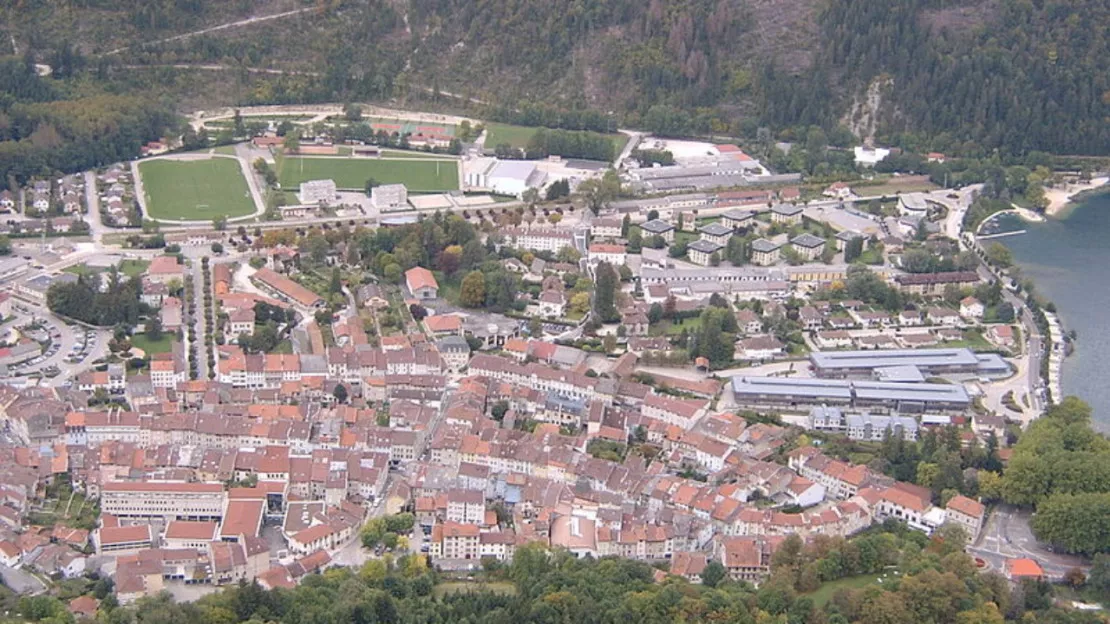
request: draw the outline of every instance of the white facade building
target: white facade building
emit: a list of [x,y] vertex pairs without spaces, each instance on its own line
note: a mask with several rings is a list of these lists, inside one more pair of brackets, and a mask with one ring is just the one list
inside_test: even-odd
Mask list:
[[373,207],[383,212],[405,210],[409,209],[407,197],[407,187],[403,184],[388,184],[375,187],[371,190],[371,203]]
[[333,180],[328,179],[324,180],[313,180],[301,183],[297,195],[299,201],[303,204],[314,205],[321,204],[332,204],[337,198],[336,184]]
[[482,158],[468,162],[465,178],[467,187],[488,190],[496,194],[514,196],[520,199],[526,189],[543,187],[548,175],[543,171],[539,170],[535,162],[523,161],[505,161],[489,158]]

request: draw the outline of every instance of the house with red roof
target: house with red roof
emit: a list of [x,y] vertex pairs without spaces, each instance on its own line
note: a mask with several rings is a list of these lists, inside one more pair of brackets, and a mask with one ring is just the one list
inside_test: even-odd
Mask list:
[[1024,558],[1015,558],[1005,560],[1005,576],[1012,581],[1017,582],[1027,579],[1039,580],[1045,578],[1045,571],[1038,562],[1032,559]]
[[429,316],[424,319],[424,324],[427,330],[436,336],[461,335],[462,331],[462,323],[461,319],[458,315],[450,314]]
[[982,503],[961,495],[957,495],[950,500],[946,506],[946,520],[963,528],[968,533],[969,541],[974,542],[982,527],[986,514],[986,508]]
[[173,279],[183,280],[185,265],[179,264],[176,256],[163,255],[155,257],[151,262],[147,269],[146,276],[149,281],[161,283],[167,283]]
[[774,551],[784,538],[777,537],[749,536],[721,539],[717,544],[717,557],[727,570],[730,579],[737,581],[744,581],[757,585],[769,576],[771,560]]
[[438,295],[438,284],[434,276],[430,270],[422,267],[414,267],[405,272],[405,279],[407,287],[412,296],[420,300],[436,299]]
[[906,523],[912,528],[931,533],[932,527],[926,520],[926,514],[932,509],[931,492],[927,488],[899,481],[895,485],[881,492],[877,512],[879,519],[894,518]]

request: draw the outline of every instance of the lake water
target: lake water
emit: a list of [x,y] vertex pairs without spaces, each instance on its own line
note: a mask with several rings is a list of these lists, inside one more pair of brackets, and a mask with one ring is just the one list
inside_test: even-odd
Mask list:
[[1064,362],[1062,373],[1062,390],[1065,395],[1076,395],[1093,406],[1095,424],[1101,431],[1110,431],[1110,193],[1103,193],[1080,204],[1065,218],[1023,225],[1027,233],[998,239],[1011,249],[1025,276],[1033,279],[1037,292],[1054,302],[1065,329],[1077,331],[1077,349]]

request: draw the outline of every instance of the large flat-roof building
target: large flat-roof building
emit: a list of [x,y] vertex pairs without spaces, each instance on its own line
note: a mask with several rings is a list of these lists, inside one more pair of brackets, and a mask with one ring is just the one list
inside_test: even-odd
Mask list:
[[823,379],[802,379],[738,376],[732,378],[731,386],[735,402],[743,407],[807,411],[814,405],[857,408],[878,412],[920,413],[925,412],[962,412],[970,406],[970,398],[963,386],[954,384],[906,383]]
[[123,518],[165,518],[171,520],[214,520],[223,517],[226,501],[226,493],[221,483],[142,482],[128,482],[118,481],[106,483],[101,490],[101,512]]
[[55,275],[40,275],[16,285],[15,292],[16,296],[41,304],[45,303],[47,294],[51,286],[57,283],[73,283],[78,281],[78,276],[70,273],[62,273]]
[[871,350],[811,352],[810,360],[815,376],[830,379],[873,379],[876,369],[888,369],[901,366],[913,366],[926,376],[940,376],[948,374],[973,375],[979,373],[980,359],[969,348],[940,348],[936,349]]
[[516,196],[519,200],[527,189],[543,187],[548,175],[533,162],[512,160],[506,161],[490,158],[480,158],[466,163],[465,183],[470,187],[488,190],[496,194]]
[[679,268],[658,269],[645,267],[641,269],[641,280],[644,285],[665,285],[674,296],[693,298],[708,297],[714,293],[727,293],[748,298],[769,298],[786,295],[789,290],[788,275],[782,270],[754,267],[730,267],[722,266],[693,269]]

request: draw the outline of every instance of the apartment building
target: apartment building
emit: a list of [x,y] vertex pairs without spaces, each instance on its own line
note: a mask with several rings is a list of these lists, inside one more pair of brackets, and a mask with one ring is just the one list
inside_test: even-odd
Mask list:
[[101,489],[101,512],[123,518],[156,518],[194,520],[218,519],[222,517],[226,502],[226,492],[220,483],[138,482],[115,481],[103,485]]

